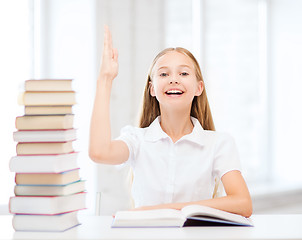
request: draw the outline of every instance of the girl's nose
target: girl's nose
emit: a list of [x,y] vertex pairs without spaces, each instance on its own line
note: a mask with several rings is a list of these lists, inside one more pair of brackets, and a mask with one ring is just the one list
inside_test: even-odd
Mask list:
[[170,80],[169,83],[171,84],[175,83],[173,84],[178,84],[179,83],[177,79],[174,78]]

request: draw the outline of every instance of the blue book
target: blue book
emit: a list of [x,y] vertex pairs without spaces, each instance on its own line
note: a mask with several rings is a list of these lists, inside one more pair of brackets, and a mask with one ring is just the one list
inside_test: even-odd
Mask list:
[[62,196],[69,195],[82,192],[85,191],[85,182],[81,180],[75,182],[63,185],[16,185],[14,189],[14,192],[16,196]]

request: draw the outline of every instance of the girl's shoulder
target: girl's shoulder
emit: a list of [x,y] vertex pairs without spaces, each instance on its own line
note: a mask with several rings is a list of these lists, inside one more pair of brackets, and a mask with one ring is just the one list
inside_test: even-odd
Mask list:
[[146,128],[142,128],[133,126],[132,125],[128,125],[124,127],[121,130],[121,135],[126,135],[139,136],[143,136],[146,130]]
[[232,139],[232,137],[229,133],[224,131],[210,130],[205,130],[197,119],[193,117],[191,117],[192,121],[194,125],[193,134],[197,135],[201,140],[206,142],[213,143],[223,141],[227,141]]
[[167,134],[163,132],[158,122],[154,122],[147,127],[141,128],[142,127],[137,127],[130,125],[128,125],[122,128],[121,132],[121,136],[127,136],[140,141],[152,141],[150,142],[156,141],[163,138],[167,137]]
[[204,136],[208,141],[212,141],[216,143],[233,142],[234,142],[234,139],[232,135],[227,132],[221,131],[203,130],[202,133]]
[[211,137],[231,137],[231,134],[227,132],[223,131],[219,131],[215,130],[216,131],[210,130],[203,130],[203,133],[208,136]]

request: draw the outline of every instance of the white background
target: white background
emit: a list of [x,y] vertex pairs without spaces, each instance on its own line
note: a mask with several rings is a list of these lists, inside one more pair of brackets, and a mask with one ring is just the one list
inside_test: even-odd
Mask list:
[[302,127],[301,93],[302,81],[302,14],[302,1],[296,0],[154,0],[19,0],[0,0],[0,7],[0,75],[1,87],[0,102],[1,106],[0,145],[1,149],[0,174],[1,193],[0,202],[5,208],[9,198],[13,194],[14,174],[9,172],[8,165],[10,157],[15,155],[15,144],[12,139],[15,117],[23,114],[23,108],[17,104],[17,97],[22,88],[24,80],[34,78],[73,78],[78,102],[74,109],[76,116],[75,126],[78,130],[78,139],[73,147],[81,153],[79,160],[82,178],[87,180],[88,200],[88,212],[94,212],[95,192],[102,191],[102,213],[110,213],[116,209],[126,207],[123,202],[128,190],[121,188],[112,188],[119,185],[121,180],[118,176],[125,174],[124,169],[105,166],[97,166],[88,159],[88,144],[89,124],[102,46],[103,25],[108,23],[113,33],[114,45],[119,49],[120,74],[115,81],[112,94],[112,128],[113,136],[118,136],[120,128],[127,124],[136,124],[140,101],[149,66],[155,55],[163,48],[173,46],[183,46],[192,51],[199,60],[204,77],[209,99],[217,130],[226,131],[235,137],[243,166],[243,173],[250,187],[270,183],[283,183],[276,185],[292,187],[302,182],[300,171],[302,164],[300,150]]

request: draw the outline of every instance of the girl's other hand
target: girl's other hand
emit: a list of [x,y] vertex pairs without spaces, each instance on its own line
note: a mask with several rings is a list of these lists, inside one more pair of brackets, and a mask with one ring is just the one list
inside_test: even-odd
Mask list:
[[180,210],[183,206],[181,206],[185,204],[179,203],[167,203],[169,204],[164,204],[154,205],[138,207],[130,210],[135,211],[142,211],[147,210],[164,209],[176,209]]
[[104,44],[100,69],[99,78],[98,76],[98,81],[102,81],[107,80],[111,81],[117,76],[118,72],[118,53],[117,49],[113,48],[112,39],[111,33],[108,27],[109,26],[105,26],[104,39]]

